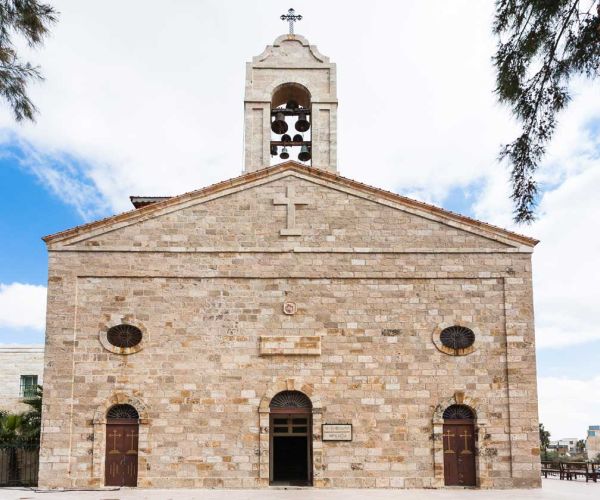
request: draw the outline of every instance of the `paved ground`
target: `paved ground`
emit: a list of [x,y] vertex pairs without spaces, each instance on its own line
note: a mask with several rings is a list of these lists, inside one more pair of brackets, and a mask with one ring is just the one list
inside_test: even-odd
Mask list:
[[328,490],[301,489],[237,490],[152,490],[130,489],[95,491],[37,492],[27,489],[0,489],[0,500],[35,500],[39,499],[56,500],[128,500],[132,499],[165,500],[372,500],[431,500],[440,499],[449,500],[460,499],[487,500],[498,499],[525,500],[529,499],[548,500],[600,500],[600,483],[591,483],[545,479],[541,490],[498,490],[494,491],[457,489],[449,490]]

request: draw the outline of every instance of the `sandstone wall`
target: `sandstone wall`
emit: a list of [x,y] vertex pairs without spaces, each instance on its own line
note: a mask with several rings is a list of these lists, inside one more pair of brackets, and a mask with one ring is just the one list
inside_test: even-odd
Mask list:
[[[260,487],[268,485],[268,400],[281,389],[299,389],[311,397],[314,407],[314,479],[317,487],[443,487],[440,412],[455,401],[469,404],[477,414],[479,486],[488,488],[540,486],[530,252],[448,226],[288,177],[223,199],[94,236],[50,245],[49,293],[43,440],[39,484],[45,487],[102,486],[106,411],[115,401],[132,403],[141,412],[139,485],[151,487]],[[296,214],[304,235],[281,238],[285,207],[272,207],[272,196],[282,196],[290,182],[312,200],[315,211]],[[144,332],[143,349],[126,357],[110,352],[101,346],[98,333],[123,321],[138,325]],[[475,351],[465,356],[449,356],[433,343],[442,328],[454,324],[468,326],[476,333]],[[321,442],[321,423],[353,423],[353,442]],[[294,302],[298,308],[294,316],[283,313],[283,302]],[[273,353],[282,338],[290,338],[282,354]],[[308,344],[294,344],[300,336],[309,338]]]

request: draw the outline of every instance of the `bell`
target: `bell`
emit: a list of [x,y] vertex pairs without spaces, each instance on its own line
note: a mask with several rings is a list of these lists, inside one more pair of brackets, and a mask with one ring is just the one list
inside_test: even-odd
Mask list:
[[303,136],[299,134],[295,134],[293,138],[293,142],[303,142]]
[[271,126],[272,131],[276,134],[284,134],[288,129],[288,124],[286,123],[284,114],[281,112],[277,112],[275,119],[272,123]]
[[291,142],[291,138],[290,135],[286,134],[285,134],[281,137],[281,141],[284,142]]
[[297,109],[299,106],[297,101],[293,100],[289,100],[286,104],[286,109]]
[[283,159],[287,159],[289,158],[289,154],[286,147],[283,147],[281,154],[280,153],[280,158]]
[[307,121],[306,116],[307,116],[305,112],[299,112],[299,117],[295,125],[296,130],[300,132],[307,132],[310,127],[310,123]]
[[304,162],[309,160],[311,159],[311,155],[308,146],[304,145],[303,145],[299,154],[298,157],[299,160]]
[[271,157],[272,156],[277,156],[278,152],[277,146],[275,145],[271,145],[270,150]]

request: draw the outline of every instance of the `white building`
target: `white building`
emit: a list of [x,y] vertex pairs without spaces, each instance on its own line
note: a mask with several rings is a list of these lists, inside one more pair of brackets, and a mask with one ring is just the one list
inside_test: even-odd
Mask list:
[[0,410],[15,412],[25,411],[28,407],[22,403],[23,399],[35,395],[36,386],[42,384],[44,356],[44,345],[30,345],[0,346]]
[[586,445],[587,457],[591,460],[600,455],[600,425],[590,425],[587,432]]

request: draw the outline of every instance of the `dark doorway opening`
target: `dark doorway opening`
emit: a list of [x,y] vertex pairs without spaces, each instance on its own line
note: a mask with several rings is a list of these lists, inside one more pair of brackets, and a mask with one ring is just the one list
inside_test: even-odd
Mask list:
[[[271,405],[270,426],[270,470],[271,484],[306,486],[312,485],[312,420],[310,400],[303,394],[296,391],[284,391],[273,398]],[[281,395],[286,395],[286,401],[281,401]],[[284,404],[278,405],[278,401]]]
[[452,405],[444,412],[443,437],[444,463],[444,472],[445,486],[476,486],[475,441],[476,437],[474,415],[469,407],[462,405]]
[[138,466],[139,416],[135,408],[129,405],[115,405],[109,409],[107,414],[106,437],[105,476],[105,486],[124,486],[133,487],[137,486]]

